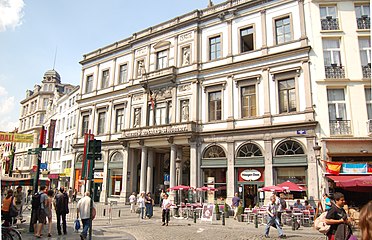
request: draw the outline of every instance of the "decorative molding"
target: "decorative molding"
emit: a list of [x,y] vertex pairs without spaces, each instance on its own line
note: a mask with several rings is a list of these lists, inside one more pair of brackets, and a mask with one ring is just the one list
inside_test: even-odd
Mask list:
[[142,48],[135,50],[135,55],[136,57],[146,55],[148,51],[148,48],[146,47],[142,47]]
[[206,92],[207,88],[214,87],[221,85],[222,88],[225,89],[227,81],[219,81],[221,82],[216,82],[207,84],[203,84],[202,82],[202,87],[204,88],[204,92]]
[[168,137],[167,140],[169,144],[173,144],[174,142],[174,137]]
[[162,40],[163,41],[160,41],[153,46],[154,49],[156,50],[162,48],[169,48],[171,44],[171,42]]
[[191,89],[191,84],[182,84],[184,85],[180,85],[178,86],[179,92],[181,92],[190,91]]
[[132,96],[134,102],[141,101],[142,101],[143,97],[143,94],[134,94],[133,97]]
[[194,32],[192,31],[190,32],[179,35],[178,39],[179,43],[186,42],[184,41],[192,40],[194,37]]
[[299,77],[301,72],[301,67],[295,67],[293,68],[285,69],[277,71],[270,72],[271,76],[272,74],[272,79],[273,81],[280,80],[284,78],[293,77]]
[[165,88],[157,89],[152,89],[152,95],[154,99],[158,100],[162,100],[172,98],[172,93],[173,87],[163,87]]
[[254,81],[258,83],[259,84],[261,82],[262,76],[261,74],[256,74],[258,75],[247,76],[239,78],[234,79],[232,80],[236,82],[235,83],[236,87],[239,87],[244,80],[244,82],[249,81]]

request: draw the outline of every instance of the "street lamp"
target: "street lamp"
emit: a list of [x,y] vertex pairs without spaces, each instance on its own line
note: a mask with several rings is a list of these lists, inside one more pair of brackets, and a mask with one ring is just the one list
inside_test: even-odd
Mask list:
[[[175,161],[176,165],[176,186],[180,185],[180,166],[181,160],[178,155]],[[179,191],[181,191],[179,190],[177,191],[176,192],[176,198],[178,202],[179,200],[178,204],[180,204],[180,202],[181,202],[179,198],[181,197],[178,192]]]
[[317,161],[318,161],[320,160],[321,146],[320,147],[316,141],[314,148],[313,146],[313,148],[315,155]]

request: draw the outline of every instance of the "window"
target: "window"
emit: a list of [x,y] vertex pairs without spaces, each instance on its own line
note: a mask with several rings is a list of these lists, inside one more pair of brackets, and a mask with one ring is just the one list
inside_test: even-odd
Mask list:
[[283,142],[277,147],[275,154],[276,156],[281,155],[291,155],[304,154],[304,151],[302,147],[298,142],[292,140],[288,140]]
[[209,112],[209,121],[214,121],[223,119],[222,118],[222,112],[221,95],[221,91],[216,91],[218,92],[212,92],[208,93]]
[[109,70],[104,70],[102,73],[102,77],[101,88],[107,88],[109,85]]
[[[149,107],[149,125],[161,125],[168,124],[170,123],[172,119],[172,114],[171,116],[172,110],[172,105],[170,101],[165,102],[157,103],[156,102],[155,109],[155,113],[153,108],[150,104]],[[155,118],[155,122],[154,120]]]
[[40,120],[39,124],[43,124],[44,122],[45,115],[46,114],[42,113],[40,115]]
[[115,132],[119,132],[124,129],[124,108],[119,108],[121,109],[117,109],[116,112],[115,128]]
[[337,15],[337,10],[336,6],[321,6],[320,9],[321,27],[322,30],[338,30],[339,28],[338,20]]
[[208,147],[205,151],[203,155],[203,158],[207,158],[205,159],[212,158],[226,158],[226,154],[224,150],[220,146],[216,145],[211,145],[213,146]]
[[119,78],[118,82],[119,84],[127,82],[127,64],[122,64],[124,65],[120,65],[119,70]]
[[98,124],[97,133],[99,134],[103,134],[105,131],[105,117],[106,113],[102,112],[98,114]]
[[241,115],[244,119],[244,117],[249,117],[256,116],[256,90],[254,85],[250,86],[246,86],[241,88]]
[[344,89],[328,89],[327,92],[328,106],[329,116],[329,120],[345,120],[346,118],[346,106]]
[[290,17],[288,15],[287,17],[275,20],[275,26],[276,40],[276,44],[280,44],[291,41],[292,38],[291,33]]
[[167,67],[168,61],[167,50],[163,50],[165,51],[161,51],[157,53],[157,69],[162,69]]
[[262,153],[259,147],[255,144],[251,143],[246,143],[248,144],[244,144],[238,151],[238,157],[247,157],[262,156]]
[[359,5],[355,6],[355,11],[357,22],[358,29],[370,29],[370,5],[368,4],[362,4],[364,5]]
[[219,36],[215,37],[213,37],[209,39],[209,59],[212,60],[219,59],[221,56],[221,37]]
[[279,97],[279,112],[282,113],[295,112],[296,110],[296,99],[295,80],[293,79],[290,79],[286,80],[278,81]]
[[340,39],[323,39],[323,48],[324,62],[325,66],[330,66],[333,64],[337,65],[335,66],[340,66],[341,64],[340,42],[339,40]]
[[[43,109],[46,110],[48,106],[49,100],[48,98],[44,98],[43,101]],[[33,110],[31,109],[30,109],[31,111]]]
[[241,52],[245,52],[254,50],[254,31],[253,27],[249,27],[240,30],[241,51]]
[[88,133],[89,125],[89,117],[90,116],[86,115],[82,117],[82,130],[81,134],[83,137],[85,133]]
[[86,93],[89,93],[93,91],[93,75],[89,75],[91,76],[87,76],[86,83]]
[[371,78],[371,43],[369,39],[365,38],[360,38],[359,41],[359,46],[361,62],[362,68],[363,78]]
[[371,88],[365,88],[365,93],[366,103],[367,109],[368,119],[372,119],[372,97]]

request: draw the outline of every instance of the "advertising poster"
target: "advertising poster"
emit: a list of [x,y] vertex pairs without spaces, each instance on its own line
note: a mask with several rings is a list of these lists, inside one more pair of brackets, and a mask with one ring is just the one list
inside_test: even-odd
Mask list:
[[203,204],[202,215],[201,220],[204,221],[210,221],[212,222],[214,206],[214,204]]

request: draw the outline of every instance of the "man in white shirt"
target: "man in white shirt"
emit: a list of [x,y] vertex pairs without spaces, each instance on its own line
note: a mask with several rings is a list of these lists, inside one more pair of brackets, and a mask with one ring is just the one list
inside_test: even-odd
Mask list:
[[169,199],[168,198],[168,194],[165,193],[164,196],[162,204],[162,222],[163,222],[162,226],[166,225],[167,226],[168,226],[169,220],[169,214],[171,203]]
[[90,227],[91,221],[92,220],[95,218],[96,209],[95,208],[95,204],[93,203],[92,215],[92,219],[90,219],[90,209],[91,203],[90,192],[86,192],[84,197],[80,199],[77,205],[77,218],[79,218],[79,213],[83,224],[83,230],[81,234],[80,235],[81,240],[85,240],[87,238],[87,234]]
[[133,212],[135,212],[136,197],[136,193],[134,191],[131,196],[130,194],[129,200],[131,207],[130,206],[130,210],[131,214]]
[[274,195],[273,194],[270,198],[271,201],[270,202],[267,208],[267,224],[265,228],[265,238],[269,238],[269,232],[270,228],[272,225],[276,226],[277,229],[279,234],[279,238],[286,238],[286,235],[283,234],[283,231],[279,223],[278,215],[279,201],[276,200],[276,196]]

